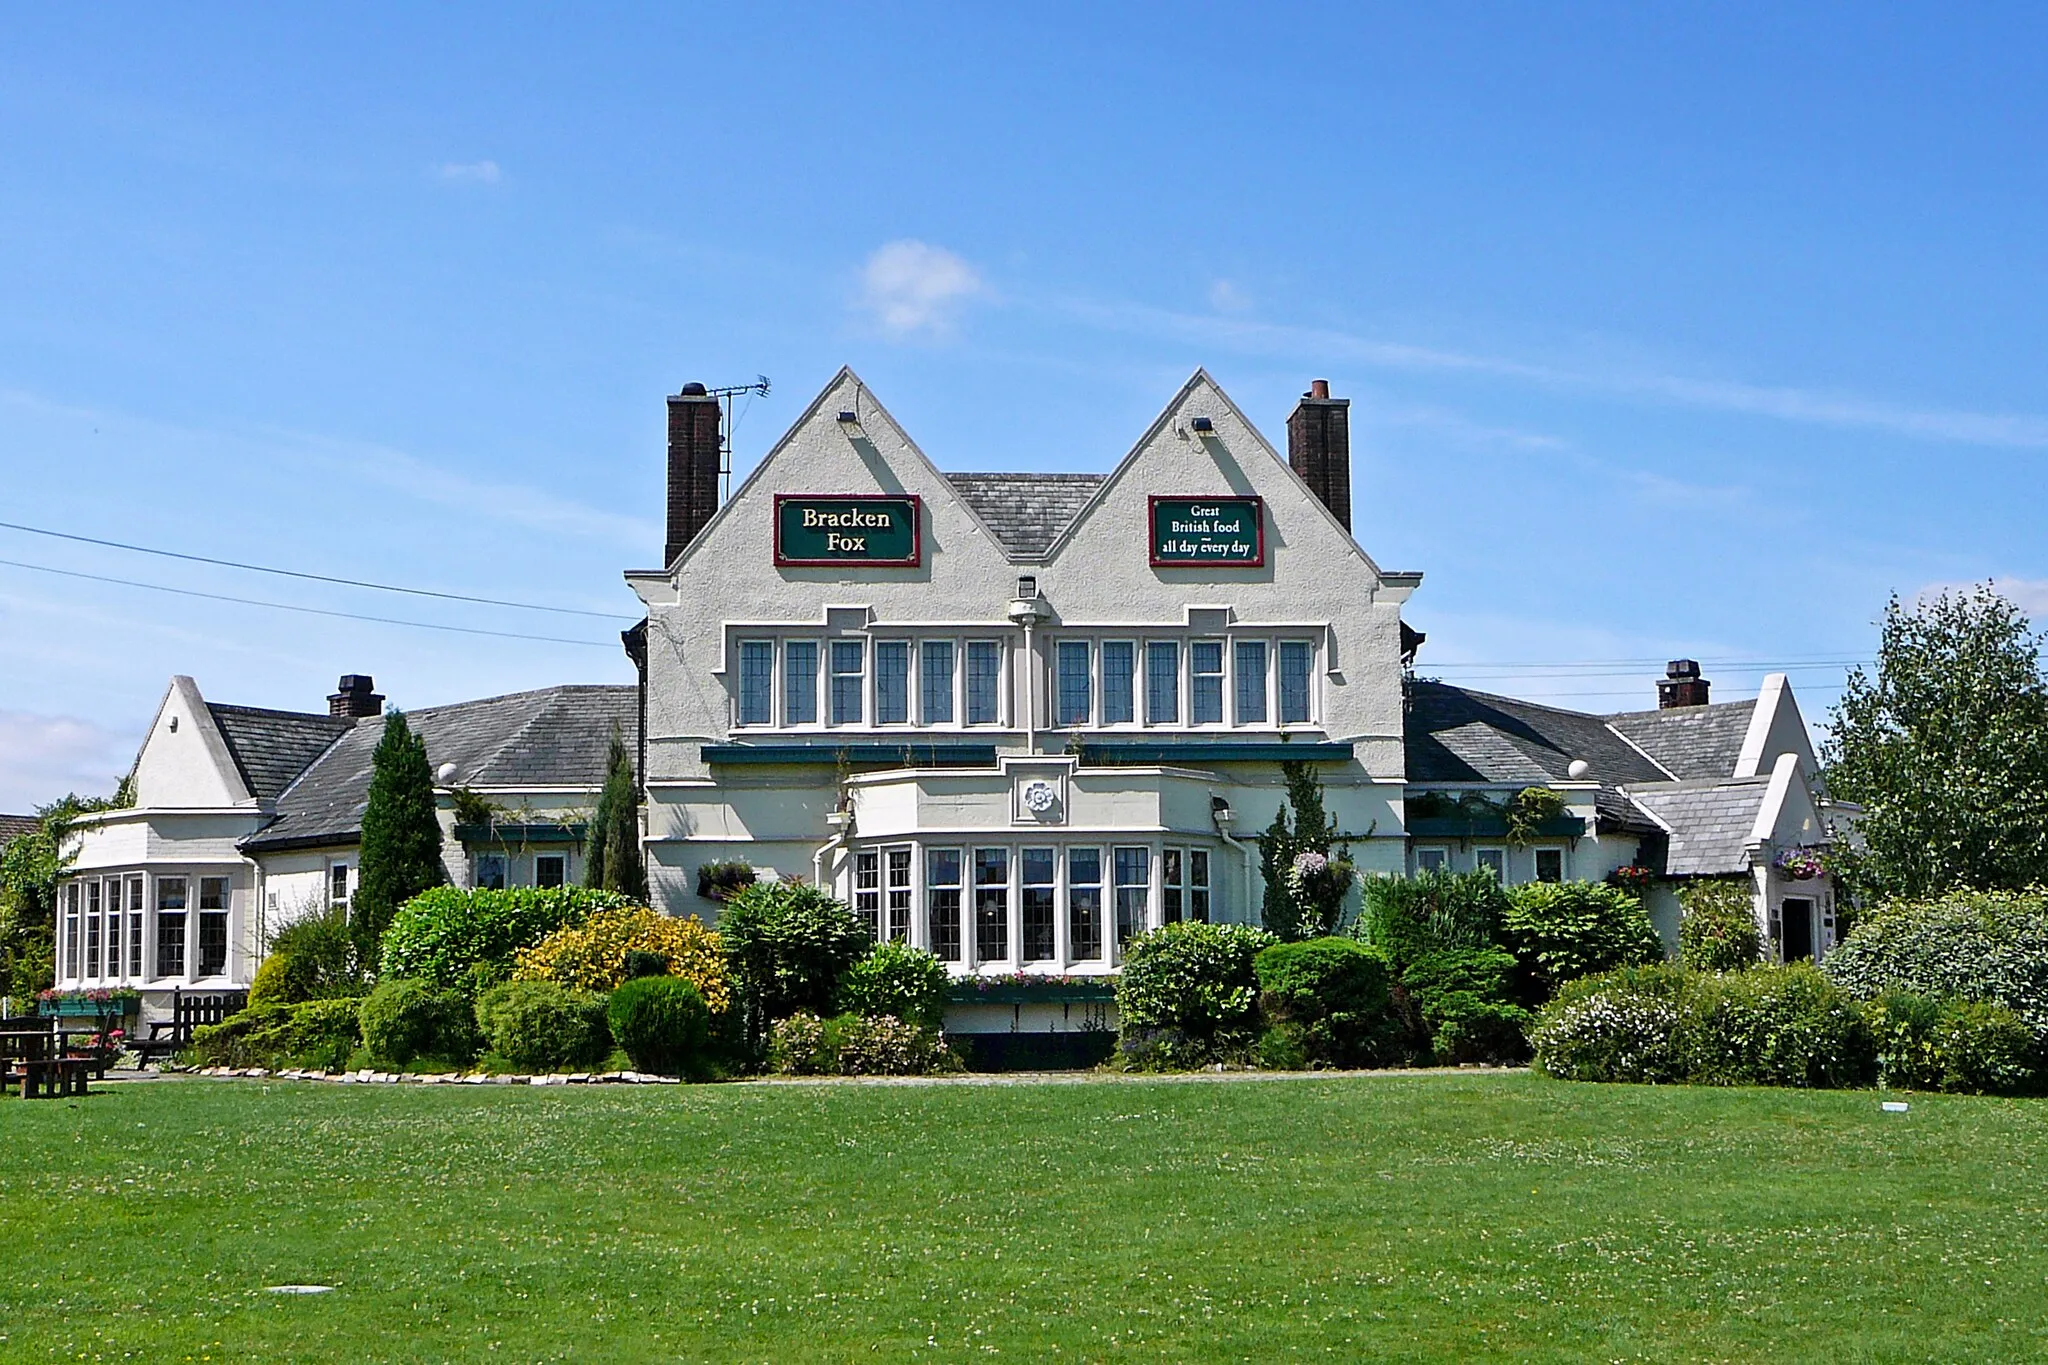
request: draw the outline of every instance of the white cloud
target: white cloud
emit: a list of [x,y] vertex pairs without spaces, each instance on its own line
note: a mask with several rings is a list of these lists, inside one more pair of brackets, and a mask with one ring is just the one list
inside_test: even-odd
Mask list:
[[1212,307],[1220,313],[1241,313],[1249,310],[1252,305],[1251,298],[1238,286],[1228,279],[1216,279],[1209,288],[1209,300]]
[[[1992,577],[1989,582],[1994,591],[2013,603],[2030,616],[2039,619],[2048,619],[2048,580],[2035,580],[2007,577]],[[1946,593],[1966,594],[1983,584],[1979,582],[1944,581],[1927,584],[1913,596],[1916,601],[1929,601]]]
[[132,736],[125,737],[79,718],[0,710],[0,810],[23,815],[70,792],[85,794],[109,794],[132,762]]
[[911,238],[887,243],[871,254],[863,269],[861,303],[889,333],[902,337],[919,334],[940,335],[948,332],[965,301],[985,291],[981,276],[967,261],[947,250]]
[[1325,366],[1334,361],[1408,372],[1458,372],[1502,377],[1552,388],[1590,390],[1702,409],[1734,412],[1808,424],[1881,431],[1914,438],[1980,446],[2034,449],[2048,448],[2048,416],[1902,407],[1850,394],[1617,369],[1570,368],[1364,337],[1334,330],[1257,322],[1248,319],[1178,312],[1144,305],[1069,299],[1059,305],[1068,315],[1106,330],[1154,336],[1260,356],[1282,356]]
[[440,165],[437,172],[440,179],[447,181],[486,184],[496,184],[502,180],[501,167],[493,160],[486,159],[467,163],[448,162]]

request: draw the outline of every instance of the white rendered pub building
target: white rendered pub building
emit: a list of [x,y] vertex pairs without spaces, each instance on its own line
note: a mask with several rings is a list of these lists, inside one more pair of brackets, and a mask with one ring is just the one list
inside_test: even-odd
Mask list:
[[[1674,826],[1631,798],[1631,790],[1742,785],[1743,835],[1685,875],[1751,875],[1786,838],[1820,841],[1811,749],[1783,686],[1760,719],[1773,752],[1744,752],[1760,702],[1706,705],[1706,682],[1678,670],[1653,711],[1597,718],[1412,680],[1407,667],[1420,640],[1400,615],[1421,574],[1382,569],[1350,533],[1348,404],[1318,380],[1289,417],[1283,458],[1205,372],[1196,372],[1108,474],[942,473],[852,372],[841,370],[725,504],[718,503],[720,405],[698,384],[670,398],[667,567],[627,574],[649,617],[626,641],[642,671],[647,856],[656,900],[674,913],[717,914],[698,894],[700,867],[734,859],[774,876],[811,878],[853,906],[876,936],[929,948],[961,976],[1108,974],[1131,934],[1180,918],[1258,923],[1263,895],[1255,840],[1283,800],[1283,761],[1313,762],[1362,874],[1404,874],[1420,866],[1491,867],[1509,881],[1599,877],[1673,848]],[[1408,821],[1406,803],[1542,784],[1562,792],[1568,812],[1513,846],[1481,817]],[[1700,761],[1685,773],[1655,755],[1677,743]],[[1816,951],[1832,921],[1815,906],[1805,951]]]

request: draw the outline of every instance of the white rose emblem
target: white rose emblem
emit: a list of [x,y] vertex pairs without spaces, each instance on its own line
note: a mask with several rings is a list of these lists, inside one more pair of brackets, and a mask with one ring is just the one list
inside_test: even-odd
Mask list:
[[1024,786],[1022,796],[1023,802],[1027,809],[1036,815],[1044,815],[1053,809],[1058,800],[1057,788],[1051,783],[1043,780],[1034,780]]

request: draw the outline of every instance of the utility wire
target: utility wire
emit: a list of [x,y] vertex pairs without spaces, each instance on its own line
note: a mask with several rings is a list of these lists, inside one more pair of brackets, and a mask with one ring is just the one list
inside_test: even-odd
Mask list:
[[623,614],[543,605],[400,586],[251,564],[90,537],[26,525],[0,521],[0,528],[145,554],[304,580],[433,598],[543,612],[623,620],[637,619]]
[[612,649],[610,643],[500,631],[381,617],[204,592],[50,567],[0,558],[1,565],[96,582],[125,586],[209,600],[344,619],[474,635]]

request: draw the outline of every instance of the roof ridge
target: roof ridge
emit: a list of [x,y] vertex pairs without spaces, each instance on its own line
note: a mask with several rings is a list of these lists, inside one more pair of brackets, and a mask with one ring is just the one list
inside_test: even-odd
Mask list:
[[355,718],[334,716],[326,713],[304,712],[279,708],[256,707],[230,703],[207,701],[206,706],[213,711],[227,711],[241,714],[285,718],[352,725]]
[[1483,698],[1490,701],[1502,702],[1596,722],[1604,722],[1609,718],[1596,713],[1582,712],[1525,699],[1475,690],[1440,679],[1420,678],[1416,682],[1446,688],[1470,697]]

